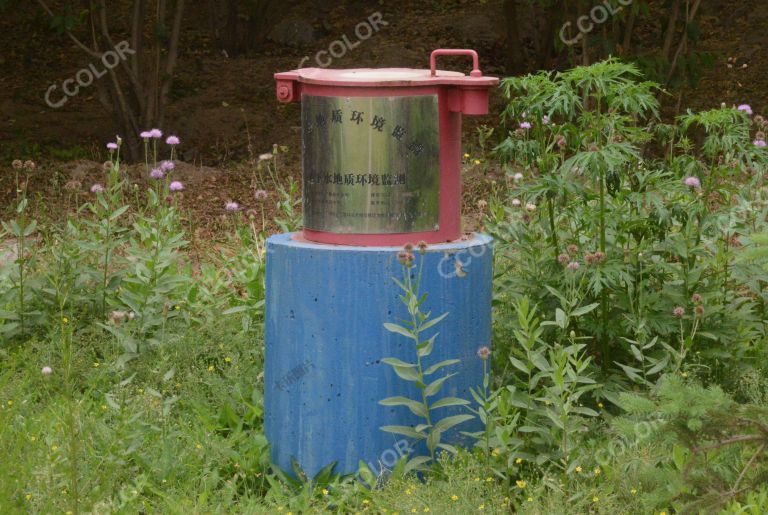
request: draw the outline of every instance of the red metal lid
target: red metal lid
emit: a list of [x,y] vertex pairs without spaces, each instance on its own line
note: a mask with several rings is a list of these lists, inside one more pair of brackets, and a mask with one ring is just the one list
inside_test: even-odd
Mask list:
[[436,74],[432,75],[430,70],[422,69],[392,68],[375,69],[369,68],[349,69],[304,68],[297,70],[275,74],[275,79],[282,79],[295,80],[302,83],[333,86],[374,87],[381,86],[385,87],[437,85],[486,86],[492,86],[498,83],[498,79],[493,77],[472,77],[459,72],[436,70]]
[[[335,86],[364,87],[404,87],[438,85],[455,85],[467,87],[489,87],[498,84],[499,79],[495,77],[484,77],[479,69],[478,55],[474,50],[466,49],[439,49],[432,52],[430,59],[430,69],[386,68],[335,69],[317,68],[305,68],[275,74],[276,80],[286,80],[309,84]],[[473,57],[473,68],[468,77],[463,73],[436,69],[436,58],[441,55],[465,55]]]

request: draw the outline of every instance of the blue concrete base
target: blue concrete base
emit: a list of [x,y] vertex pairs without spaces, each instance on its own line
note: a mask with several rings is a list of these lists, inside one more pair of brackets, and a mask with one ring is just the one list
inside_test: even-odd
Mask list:
[[[379,430],[384,425],[416,425],[423,421],[404,407],[384,407],[377,402],[386,397],[401,395],[419,399],[418,389],[398,377],[381,359],[392,356],[407,362],[416,362],[416,352],[412,341],[384,329],[383,324],[407,317],[407,311],[399,299],[401,291],[392,278],[402,279],[402,268],[396,257],[400,247],[354,247],[293,241],[291,234],[281,234],[268,239],[266,281],[265,433],[270,443],[272,460],[281,470],[290,471],[292,456],[310,477],[329,464],[337,461],[336,472],[346,474],[356,472],[361,459],[376,473],[393,465],[399,457],[418,447],[410,439]],[[440,333],[426,365],[453,358],[462,360],[429,377],[433,380],[450,373],[458,374],[446,381],[438,397],[455,396],[473,401],[468,388],[482,385],[483,363],[476,353],[481,346],[490,346],[491,332],[492,246],[488,236],[476,235],[466,241],[432,245],[422,257],[416,252],[416,262],[424,260],[421,292],[429,296],[421,309],[435,317],[448,311],[449,315],[426,334]],[[473,442],[459,432],[480,430],[481,424],[476,420],[464,423],[442,437],[445,442],[470,446]],[[468,412],[463,406],[435,410],[438,418]]]

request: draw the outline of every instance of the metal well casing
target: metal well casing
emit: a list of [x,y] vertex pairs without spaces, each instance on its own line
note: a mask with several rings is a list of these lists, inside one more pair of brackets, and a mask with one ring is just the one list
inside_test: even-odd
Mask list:
[[[461,116],[487,114],[489,89],[499,83],[497,78],[481,76],[476,52],[469,50],[441,50],[432,51],[429,69],[353,69],[343,70],[308,68],[275,74],[279,102],[302,102],[304,235],[307,240],[348,245],[402,245],[407,242],[439,243],[458,239],[461,235]],[[468,76],[457,72],[437,70],[435,61],[438,55],[468,55],[473,57],[473,70]]]

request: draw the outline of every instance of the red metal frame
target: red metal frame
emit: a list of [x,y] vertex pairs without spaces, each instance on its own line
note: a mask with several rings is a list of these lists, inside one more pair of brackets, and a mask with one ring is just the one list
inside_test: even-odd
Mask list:
[[[461,235],[461,115],[483,115],[488,113],[489,88],[498,84],[498,79],[493,77],[483,77],[478,66],[478,56],[474,50],[456,49],[440,49],[432,52],[430,59],[430,70],[385,69],[381,70],[348,70],[306,69],[274,74],[277,81],[277,97],[280,102],[299,102],[303,95],[338,97],[372,97],[429,95],[438,94],[440,152],[439,229],[435,231],[407,233],[371,234],[344,234],[304,229],[303,236],[307,240],[331,244],[371,246],[390,246],[423,240],[428,243],[440,243],[459,239]],[[473,70],[469,76],[452,72],[436,72],[436,58],[441,55],[468,55],[473,57]],[[407,79],[387,79],[375,80],[351,78],[356,71],[363,72],[378,71],[384,78],[389,71],[411,76]]]

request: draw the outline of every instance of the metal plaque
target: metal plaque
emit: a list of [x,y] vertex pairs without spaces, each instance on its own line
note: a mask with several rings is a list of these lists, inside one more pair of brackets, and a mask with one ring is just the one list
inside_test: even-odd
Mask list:
[[307,229],[337,233],[391,233],[433,231],[438,230],[439,212],[439,128],[437,95],[381,97],[325,97],[305,95],[302,99],[303,161],[303,198],[304,224]]

